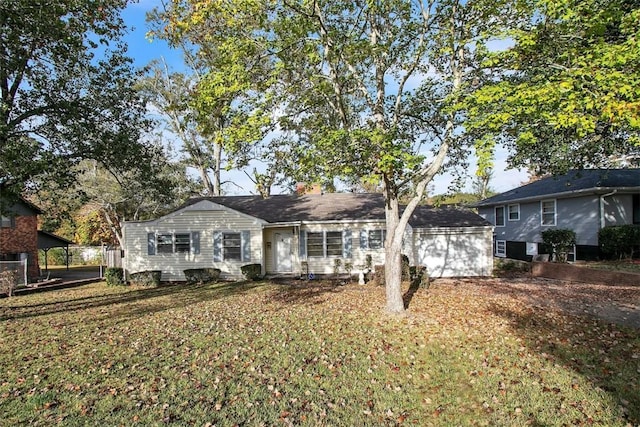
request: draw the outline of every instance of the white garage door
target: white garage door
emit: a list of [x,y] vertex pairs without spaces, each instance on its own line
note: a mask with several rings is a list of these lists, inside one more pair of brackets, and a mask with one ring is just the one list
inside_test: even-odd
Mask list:
[[493,265],[491,232],[486,230],[471,230],[460,230],[425,231],[417,233],[415,245],[417,264],[426,266],[431,277],[489,276],[492,272]]

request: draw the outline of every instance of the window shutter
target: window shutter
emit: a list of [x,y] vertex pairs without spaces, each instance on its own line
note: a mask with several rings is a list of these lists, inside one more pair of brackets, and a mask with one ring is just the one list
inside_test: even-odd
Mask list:
[[147,236],[147,251],[148,255],[155,255],[156,253],[156,240],[155,233],[148,233]]
[[307,256],[306,252],[307,240],[307,235],[306,231],[300,231],[299,236],[299,256],[301,260],[305,260]]
[[223,236],[222,232],[216,231],[213,236],[214,240],[213,245],[213,261],[216,262],[222,262],[222,240]]
[[191,248],[192,254],[200,254],[200,233],[197,231],[195,231],[191,233]]
[[368,248],[368,231],[366,230],[361,230],[360,233],[360,249],[365,250]]
[[352,234],[351,230],[343,230],[342,236],[343,238],[343,258],[351,258],[352,246]]
[[251,261],[250,235],[250,231],[246,230],[241,232],[241,258],[243,262],[247,262]]

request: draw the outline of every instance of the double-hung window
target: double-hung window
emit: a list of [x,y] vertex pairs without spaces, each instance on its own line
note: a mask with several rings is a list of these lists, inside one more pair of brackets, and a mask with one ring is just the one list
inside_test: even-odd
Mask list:
[[199,232],[168,233],[148,233],[147,246],[147,255],[181,253],[199,253]]
[[544,226],[556,226],[556,200],[545,200],[541,202],[541,224]]
[[500,227],[506,226],[505,225],[505,207],[503,206],[499,206],[495,207],[495,226]]
[[343,252],[344,248],[343,243],[343,231],[327,231],[325,232],[310,232],[306,233],[307,252],[307,256],[312,257],[339,256],[344,256]]
[[222,238],[223,260],[226,261],[242,261],[241,237],[241,233],[223,233]]
[[512,204],[508,205],[508,220],[511,221],[518,221],[520,218],[520,205],[518,204]]

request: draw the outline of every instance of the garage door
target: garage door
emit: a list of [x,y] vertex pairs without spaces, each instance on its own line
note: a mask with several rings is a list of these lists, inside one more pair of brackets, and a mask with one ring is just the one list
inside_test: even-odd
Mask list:
[[445,230],[443,231],[429,231],[417,233],[417,238],[415,243],[417,264],[426,266],[431,277],[453,277],[476,276],[491,276],[493,264],[491,232],[483,230],[474,231],[460,230]]

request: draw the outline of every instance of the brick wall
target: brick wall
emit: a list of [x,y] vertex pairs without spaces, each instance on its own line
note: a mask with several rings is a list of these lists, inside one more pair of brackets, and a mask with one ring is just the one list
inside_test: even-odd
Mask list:
[[17,216],[15,219],[15,228],[0,228],[0,255],[27,253],[29,254],[28,265],[28,275],[31,280],[36,278],[39,274],[37,239],[37,216]]
[[533,262],[532,267],[532,275],[535,277],[540,277],[597,284],[615,285],[640,286],[640,274],[601,270],[567,264],[547,262]]

